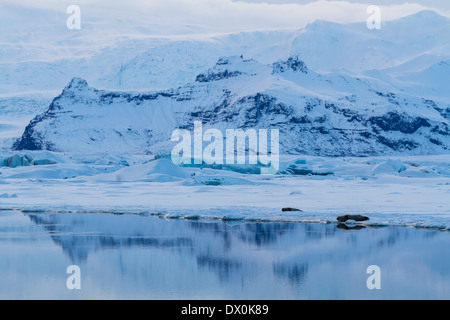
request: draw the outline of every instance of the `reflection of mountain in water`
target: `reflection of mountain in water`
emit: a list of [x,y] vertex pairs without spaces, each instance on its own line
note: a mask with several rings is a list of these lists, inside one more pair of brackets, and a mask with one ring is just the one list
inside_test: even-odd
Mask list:
[[204,268],[208,270],[217,272],[219,277],[221,281],[229,280],[231,276],[242,268],[242,263],[239,261],[226,258],[221,258],[213,257],[205,255],[206,256],[197,256],[197,263],[200,268]]
[[208,223],[197,221],[193,222],[189,222],[189,227],[201,234],[209,234],[215,237],[218,237],[222,239],[224,244],[224,250],[230,249],[232,245],[233,240],[251,245],[256,245],[257,247],[261,247],[276,243],[278,239],[288,233],[292,232],[295,228],[295,224],[285,223],[243,223],[239,222],[235,224],[221,223]]
[[278,264],[274,264],[273,269],[275,276],[276,276],[281,279],[286,278],[294,285],[300,285],[304,280],[307,274],[308,270],[308,264],[298,264],[290,265]]
[[[353,232],[342,230],[333,225],[282,223],[226,223],[219,221],[196,221],[174,220],[168,221],[154,217],[131,215],[94,214],[41,214],[28,216],[32,222],[45,228],[53,240],[75,264],[87,263],[89,256],[111,249],[120,252],[128,252],[134,249],[144,249],[149,251],[140,252],[134,262],[145,267],[149,258],[163,254],[175,254],[182,257],[182,261],[193,261],[197,269],[216,274],[221,282],[237,281],[241,279],[255,277],[261,274],[285,281],[294,286],[301,286],[313,268],[325,262],[335,264],[346,263],[350,260],[368,257],[374,250],[385,250],[407,240],[413,230],[402,228],[363,229]],[[423,232],[424,239],[432,237],[435,231]],[[131,268],[137,267],[131,263]]]
[[[30,215],[30,219],[35,223],[39,225],[43,225],[49,232],[54,242],[62,247],[63,251],[70,257],[72,262],[79,263],[86,261],[90,253],[100,250],[111,249],[116,249],[138,247],[148,247],[160,249],[189,248],[193,246],[192,239],[188,238],[178,237],[171,239],[164,239],[154,238],[140,234],[141,233],[131,234],[127,237],[115,236],[112,234],[104,233],[99,229],[90,233],[76,233],[77,225],[84,225],[84,223],[79,224],[79,220],[75,220],[72,227],[60,225],[59,217],[55,215],[42,217]],[[67,227],[73,231],[65,232]]]

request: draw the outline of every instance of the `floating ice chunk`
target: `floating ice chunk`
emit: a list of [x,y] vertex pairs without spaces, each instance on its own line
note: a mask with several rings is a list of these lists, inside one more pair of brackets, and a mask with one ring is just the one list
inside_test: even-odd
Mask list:
[[249,185],[266,184],[264,183],[258,183],[245,179],[226,176],[197,176],[193,179],[195,179],[196,183],[210,186],[229,185]]
[[19,155],[20,154],[16,154],[3,160],[0,164],[3,166],[14,168],[20,167],[23,166],[28,166],[31,164],[32,158],[27,155],[23,156]]
[[95,175],[100,172],[96,169],[86,165],[70,164],[57,164],[50,166],[35,166],[19,167],[15,169],[2,172],[2,178],[7,179],[70,179],[82,176],[90,176]]
[[53,165],[62,162],[60,156],[54,154],[49,152],[43,151],[36,152],[32,152],[25,154],[16,153],[0,161],[0,167],[9,167],[11,168],[24,167],[36,165]]
[[41,160],[35,160],[31,163],[36,166],[41,165],[53,165],[58,163],[52,160],[47,159],[43,159]]
[[127,167],[121,169],[115,172],[100,175],[94,178],[98,181],[128,182],[133,181],[156,182],[169,182],[182,180],[191,178],[184,169],[176,165],[172,161],[165,159],[160,159],[144,164]]
[[406,167],[401,161],[397,160],[388,160],[378,165],[374,168],[372,172],[374,175],[381,174],[385,174],[400,173],[406,170],[407,169]]
[[10,195],[6,193],[2,194],[0,194],[0,198],[17,198],[17,195],[16,194]]

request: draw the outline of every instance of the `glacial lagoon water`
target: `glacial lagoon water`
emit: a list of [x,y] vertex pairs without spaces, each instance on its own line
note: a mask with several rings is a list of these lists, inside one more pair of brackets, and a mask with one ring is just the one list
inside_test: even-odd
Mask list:
[[[450,299],[450,233],[446,231],[397,227],[369,228],[346,230],[333,224],[230,222],[207,220],[167,220],[152,216],[124,215],[101,213],[39,213],[15,211],[0,211],[0,299],[270,299]],[[81,290],[69,290],[67,268],[72,265],[79,266]],[[367,268],[373,265],[379,266],[381,290],[369,290]]]

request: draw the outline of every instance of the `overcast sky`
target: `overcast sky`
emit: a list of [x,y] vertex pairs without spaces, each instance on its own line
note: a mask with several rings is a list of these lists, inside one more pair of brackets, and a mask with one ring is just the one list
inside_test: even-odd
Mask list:
[[[450,10],[450,1],[446,0],[412,0],[408,1],[404,0],[348,0],[345,2],[354,3],[360,3],[372,5],[383,5],[402,4],[407,2],[420,4],[426,6],[432,7],[443,10]],[[277,4],[286,3],[307,4],[316,1],[308,0],[233,0],[236,2],[240,1],[244,2],[257,3],[272,3]],[[346,1],[340,0],[335,0],[338,1],[344,2]]]
[[158,26],[159,30],[172,30],[176,33],[188,26],[199,27],[203,30],[211,30],[211,32],[231,32],[270,29],[291,29],[300,28],[318,19],[342,23],[366,21],[368,17],[367,10],[368,6],[373,4],[381,6],[382,19],[386,21],[409,15],[425,9],[433,9],[442,14],[450,17],[450,0],[349,0],[345,1],[337,0],[330,1],[290,0],[125,0],[42,0],[38,1],[20,0],[1,0],[2,4],[10,3],[49,9],[66,16],[65,9],[70,5],[78,5],[81,9],[84,21],[92,21],[110,24],[116,21],[132,21],[139,26],[150,28]]

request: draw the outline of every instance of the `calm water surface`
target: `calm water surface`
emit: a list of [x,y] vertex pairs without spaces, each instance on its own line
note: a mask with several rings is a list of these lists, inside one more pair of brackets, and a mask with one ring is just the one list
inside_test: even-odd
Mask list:
[[[23,213],[19,211],[0,211],[0,299],[450,299],[450,233],[445,231],[404,228],[370,228],[358,230],[343,230],[334,225],[283,223],[227,223],[220,221],[165,220],[155,217],[132,215]],[[67,268],[72,265],[80,266],[81,273],[81,290],[68,290],[66,283],[68,277]],[[377,265],[381,270],[381,290],[368,290],[367,285],[367,267]]]

